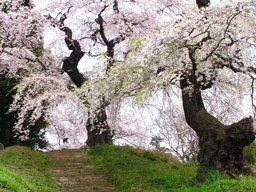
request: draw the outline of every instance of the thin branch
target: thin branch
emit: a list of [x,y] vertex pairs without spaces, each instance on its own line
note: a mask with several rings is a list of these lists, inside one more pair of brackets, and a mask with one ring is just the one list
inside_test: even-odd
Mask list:
[[200,61],[207,61],[208,58],[211,57],[220,45],[223,40],[226,39],[227,32],[231,24],[231,23],[235,17],[239,15],[241,12],[239,12],[235,13],[236,14],[230,16],[227,20],[227,25],[224,31],[223,39],[222,37],[217,44],[207,56],[203,59]]

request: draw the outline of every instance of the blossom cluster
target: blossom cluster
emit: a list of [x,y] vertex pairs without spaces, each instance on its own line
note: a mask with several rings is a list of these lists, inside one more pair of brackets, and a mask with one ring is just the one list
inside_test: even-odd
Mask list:
[[130,40],[130,52],[124,62],[116,63],[115,67],[111,70],[111,74],[106,79],[106,84],[110,83],[112,87],[108,85],[105,90],[109,90],[109,93],[104,92],[105,95],[110,94],[109,98],[114,98],[113,95],[124,96],[136,95],[139,97],[142,95],[151,95],[154,90],[169,87],[170,83],[179,86],[179,80],[185,76],[190,74],[192,69],[192,65],[196,63],[196,69],[195,73],[198,82],[203,84],[212,83],[229,83],[233,81],[239,81],[234,73],[240,72],[251,77],[255,63],[255,56],[254,52],[256,43],[255,34],[256,27],[254,14],[255,10],[255,1],[252,2],[240,3],[230,6],[219,7],[218,9],[210,8],[204,11],[200,14],[193,12],[189,12],[184,15],[184,19],[170,23],[171,28],[167,27],[159,32]]

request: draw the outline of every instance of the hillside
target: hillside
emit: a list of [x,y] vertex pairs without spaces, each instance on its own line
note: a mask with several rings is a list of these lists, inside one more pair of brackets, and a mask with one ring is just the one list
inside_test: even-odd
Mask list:
[[[172,156],[151,151],[145,151],[129,147],[125,147],[105,145],[93,147],[89,149],[75,150],[66,150],[47,153],[36,152],[25,147],[16,146],[8,148],[0,152],[0,192],[24,192],[33,191],[37,192],[72,191],[76,188],[82,191],[96,191],[101,192],[106,191],[129,192],[225,192],[252,192],[256,191],[256,181],[253,177],[242,176],[238,179],[230,179],[213,170],[205,178],[205,182],[199,184],[195,178],[197,165],[193,163],[180,163]],[[79,184],[75,180],[87,185],[86,189],[82,187],[79,188]],[[93,177],[87,176],[93,172]],[[65,183],[67,180],[72,182]],[[109,180],[112,184],[108,183]]]
[[193,163],[178,163],[172,156],[156,152],[146,151],[130,148],[132,147],[125,147],[105,145],[106,146],[97,146],[90,149],[89,154],[92,163],[93,163],[104,169],[105,173],[109,176],[111,180],[118,189],[123,192],[256,192],[256,179],[248,176],[242,176],[238,179],[230,179],[227,177],[214,170],[208,173],[205,177],[205,182],[199,184],[196,180],[196,175],[197,165]]
[[53,188],[54,184],[54,181],[51,176],[48,170],[50,163],[49,159],[41,153],[30,149],[26,147],[16,146],[12,146],[14,147],[9,147],[2,151],[0,151],[0,191],[3,192],[54,192]]

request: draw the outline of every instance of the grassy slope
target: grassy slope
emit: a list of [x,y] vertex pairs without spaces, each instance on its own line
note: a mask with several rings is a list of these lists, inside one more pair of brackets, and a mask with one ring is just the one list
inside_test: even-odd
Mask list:
[[108,145],[104,146],[98,146],[94,147],[89,150],[90,160],[93,163],[104,169],[106,173],[110,176],[110,180],[116,185],[120,192],[162,192],[166,191],[175,192],[247,192],[256,192],[256,180],[250,177],[243,176],[238,179],[230,179],[215,171],[211,171],[206,177],[206,181],[203,183],[198,183],[195,178],[196,175],[197,165],[189,163],[182,164],[176,161],[170,156],[154,152],[138,150],[130,147],[111,146]]
[[[197,165],[189,163],[182,164],[169,155],[135,149],[129,147],[125,147],[105,145],[93,147],[89,150],[90,162],[102,167],[119,190],[121,192],[162,192],[166,191],[175,192],[256,192],[256,180],[250,177],[242,177],[238,179],[229,179],[215,171],[211,171],[206,177],[205,183],[199,183],[195,180]],[[51,188],[54,183],[47,171],[47,168],[50,162],[42,153],[34,151],[25,147],[14,146],[6,149],[0,152],[0,192],[54,192]]]
[[50,162],[42,153],[35,151],[25,147],[17,146],[9,147],[2,151],[0,151],[0,191],[7,192],[29,192],[27,191],[36,192],[54,192],[51,188],[54,183],[47,171],[47,168]]

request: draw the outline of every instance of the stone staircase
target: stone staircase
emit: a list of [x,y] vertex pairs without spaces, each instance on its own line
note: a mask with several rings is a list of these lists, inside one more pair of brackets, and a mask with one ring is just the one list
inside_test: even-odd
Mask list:
[[54,177],[57,181],[59,185],[56,189],[57,191],[72,192],[115,192],[116,190],[108,181],[107,177],[102,170],[97,168],[93,165],[86,164],[87,156],[86,151],[81,149],[67,149],[63,150],[46,152],[45,154],[53,161],[53,165],[51,167],[52,172]]

